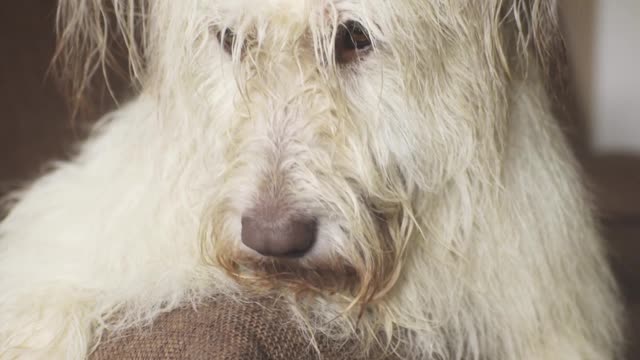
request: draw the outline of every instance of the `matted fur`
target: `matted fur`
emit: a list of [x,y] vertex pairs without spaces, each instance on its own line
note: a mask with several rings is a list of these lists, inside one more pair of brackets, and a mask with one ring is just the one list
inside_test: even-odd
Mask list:
[[[22,191],[0,226],[0,358],[84,358],[104,332],[146,325],[162,312],[219,294],[241,299],[266,290],[284,299],[311,343],[318,332],[336,340],[360,339],[363,354],[380,345],[409,359],[613,359],[621,352],[620,308],[615,285],[571,154],[552,116],[544,84],[544,70],[558,39],[554,1],[322,0],[219,1],[61,0],[58,14],[60,41],[57,55],[77,101],[88,88],[92,78],[111,64],[110,44],[128,48],[130,76],[139,86],[141,95],[103,120],[73,160],[64,162]],[[294,213],[319,219],[318,242],[305,258],[287,261],[263,258],[243,247],[239,240],[241,215],[257,206],[274,202]],[[360,61],[346,66],[335,63],[334,38],[339,25],[348,19],[361,22],[373,40],[373,51]],[[218,38],[228,28],[235,33],[232,57],[223,51]]]

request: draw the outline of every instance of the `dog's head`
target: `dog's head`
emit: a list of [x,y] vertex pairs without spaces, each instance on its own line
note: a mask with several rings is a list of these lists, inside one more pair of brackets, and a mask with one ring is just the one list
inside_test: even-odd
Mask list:
[[[447,245],[448,232],[469,222],[469,214],[448,213],[446,226],[437,223],[449,200],[461,202],[471,199],[447,199],[447,188],[463,186],[460,175],[485,186],[499,176],[510,76],[526,67],[529,39],[544,43],[544,32],[536,31],[553,8],[552,1],[499,0],[479,1],[391,0],[187,0],[62,0],[60,9],[62,54],[82,63],[78,84],[82,87],[94,70],[91,64],[108,60],[106,49],[110,29],[121,35],[120,42],[128,49],[132,73],[146,91],[155,93],[159,99],[172,99],[176,121],[193,122],[193,132],[212,131],[211,157],[216,169],[210,173],[215,190],[209,198],[209,211],[203,215],[203,253],[240,278],[343,293],[363,304],[384,295],[402,278],[405,267],[434,246]],[[79,58],[77,50],[87,50],[93,58]]]

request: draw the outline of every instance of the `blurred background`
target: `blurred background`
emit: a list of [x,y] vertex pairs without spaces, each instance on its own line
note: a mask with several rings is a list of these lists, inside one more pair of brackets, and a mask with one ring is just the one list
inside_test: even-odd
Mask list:
[[[563,0],[561,4],[564,29],[568,47],[569,80],[568,89],[560,92],[561,122],[585,170],[585,177],[595,197],[604,235],[610,248],[612,262],[626,299],[630,326],[628,333],[628,360],[640,360],[640,89],[640,0]],[[48,160],[70,156],[72,144],[83,137],[90,121],[114,106],[107,96],[98,97],[97,103],[74,123],[70,122],[69,110],[60,90],[47,72],[55,47],[54,21],[56,0],[5,0],[0,3],[0,121],[0,196],[42,172]],[[123,94],[128,90],[116,85]]]
[[640,360],[640,88],[640,0],[563,0],[561,5],[570,69],[570,93],[566,103],[571,116],[564,120],[567,132],[586,171],[585,175],[595,195],[603,232],[610,249],[612,263],[626,299],[630,327],[628,331],[628,360]]

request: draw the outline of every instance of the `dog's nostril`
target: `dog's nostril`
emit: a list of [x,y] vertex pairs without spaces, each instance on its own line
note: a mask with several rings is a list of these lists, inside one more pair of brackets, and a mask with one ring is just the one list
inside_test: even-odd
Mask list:
[[317,221],[313,219],[292,219],[287,221],[274,223],[254,217],[244,216],[242,222],[241,238],[243,243],[248,247],[265,256],[282,257],[300,257],[310,250],[315,242],[317,233]]

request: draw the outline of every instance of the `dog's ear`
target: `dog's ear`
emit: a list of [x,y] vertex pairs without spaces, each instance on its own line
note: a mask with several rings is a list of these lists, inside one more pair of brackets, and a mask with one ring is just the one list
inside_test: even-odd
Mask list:
[[485,27],[489,33],[485,37],[491,39],[493,45],[486,48],[494,53],[487,55],[499,58],[502,65],[500,70],[508,74],[522,72],[526,73],[530,62],[535,62],[541,73],[546,85],[547,91],[554,99],[563,97],[567,87],[568,78],[566,47],[560,25],[558,0],[494,0],[485,4],[492,3],[487,19],[492,19]]
[[559,27],[558,4],[557,0],[498,0],[494,9],[493,24],[495,31],[501,33],[502,43],[509,49],[503,49],[507,54],[515,51],[519,58],[527,60],[534,57],[545,70],[554,65],[559,53],[564,53],[564,41]]
[[520,51],[524,52],[531,49],[542,64],[546,65],[554,56],[559,47],[563,47],[563,39],[559,28],[558,19],[558,5],[556,0],[511,0],[507,9],[505,15],[516,27],[518,31],[518,44]]
[[146,0],[59,0],[57,12],[57,28],[58,42],[52,63],[52,67],[69,99],[73,118],[82,110],[90,106],[105,93],[116,99],[113,83],[127,84],[121,87],[137,86],[142,78],[145,64],[144,49],[147,12],[150,2]]

